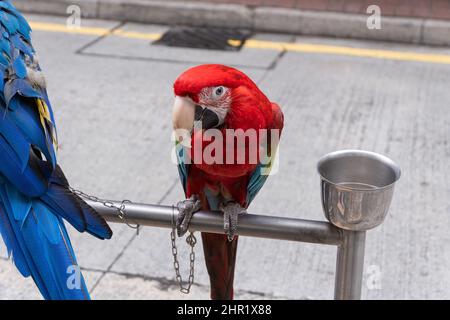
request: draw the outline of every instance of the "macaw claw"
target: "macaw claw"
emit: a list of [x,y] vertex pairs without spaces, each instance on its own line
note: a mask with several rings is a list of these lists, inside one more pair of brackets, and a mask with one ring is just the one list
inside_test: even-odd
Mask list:
[[197,195],[193,195],[188,199],[178,202],[177,207],[179,212],[176,224],[177,232],[178,237],[182,237],[189,229],[189,224],[192,218],[193,214],[201,209],[201,203]]
[[247,213],[245,208],[244,208],[235,202],[231,202],[220,205],[220,209],[224,214],[224,230],[226,231],[228,238],[228,242],[233,242],[237,228],[238,222],[238,218],[239,214],[243,214]]

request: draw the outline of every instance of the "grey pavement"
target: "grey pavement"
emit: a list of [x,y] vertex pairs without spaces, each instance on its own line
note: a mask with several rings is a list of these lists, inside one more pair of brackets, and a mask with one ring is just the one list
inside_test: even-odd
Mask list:
[[385,16],[382,7],[381,14],[381,29],[369,29],[367,25],[370,15],[318,11],[298,10],[290,8],[281,8],[260,6],[256,1],[254,6],[234,4],[181,1],[138,0],[14,0],[14,4],[24,12],[45,14],[66,15],[68,7],[74,5],[78,6],[83,17],[137,22],[142,23],[156,23],[170,25],[188,25],[218,27],[245,28],[258,31],[288,33],[300,35],[308,35],[365,39],[450,46],[450,22],[443,20]]
[[[363,299],[450,299],[450,293],[450,201],[449,167],[450,147],[449,65],[318,54],[288,52],[281,56],[273,51],[246,48],[238,54],[153,46],[148,41],[108,36],[104,38],[88,35],[35,31],[33,39],[46,75],[61,142],[60,162],[73,187],[104,198],[171,205],[182,198],[182,189],[178,182],[177,170],[170,160],[172,83],[185,68],[204,62],[214,62],[238,66],[256,81],[269,98],[282,106],[286,120],[280,150],[280,171],[271,177],[248,211],[255,213],[310,219],[324,220],[320,204],[319,179],[314,166],[322,155],[338,149],[357,148],[383,153],[401,164],[403,175],[398,184],[390,212],[384,224],[367,234]],[[166,229],[146,228],[138,235],[124,225],[113,225],[114,237],[109,241],[100,241],[71,230],[73,244],[94,299],[208,299],[208,280],[202,257],[201,243],[197,248],[196,281],[191,297],[178,292],[174,279],[169,233]],[[336,249],[332,247],[260,239],[240,238],[236,277],[236,298],[331,299],[333,294]],[[30,279],[22,279],[9,260],[2,258],[0,262],[0,299],[21,298],[40,299]],[[258,34],[258,38],[267,40],[300,41],[371,48],[401,49],[419,52],[449,54],[448,49],[346,40]],[[161,32],[166,27],[129,23],[122,27],[128,31]],[[120,22],[84,19],[84,26],[115,28]],[[180,239],[182,273],[187,276],[188,248]],[[29,15],[31,21],[66,23],[64,18]]]

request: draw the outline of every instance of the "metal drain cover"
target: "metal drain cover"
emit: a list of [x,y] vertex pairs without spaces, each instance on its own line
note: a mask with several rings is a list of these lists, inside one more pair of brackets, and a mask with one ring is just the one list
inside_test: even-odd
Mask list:
[[245,42],[252,34],[249,30],[241,30],[221,28],[213,28],[185,27],[177,26],[171,28],[158,39],[151,44],[156,45],[161,45],[173,47],[182,47],[204,49],[211,50],[234,51],[240,51]]

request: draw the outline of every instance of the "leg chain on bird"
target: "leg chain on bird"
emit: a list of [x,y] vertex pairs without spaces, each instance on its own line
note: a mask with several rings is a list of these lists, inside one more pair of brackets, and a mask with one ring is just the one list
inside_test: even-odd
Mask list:
[[187,287],[183,285],[183,281],[180,272],[180,266],[178,260],[178,251],[176,243],[176,234],[175,211],[175,206],[172,206],[173,213],[172,218],[172,230],[170,234],[171,238],[172,249],[172,253],[174,261],[173,263],[175,271],[177,281],[180,287],[180,292],[185,294],[189,294],[192,286],[194,282],[195,262],[195,253],[194,249],[197,242],[197,240],[193,232],[190,232],[186,239],[187,244],[189,245],[191,249],[189,259],[190,257],[190,270]]
[[115,204],[113,201],[109,200],[102,199],[95,196],[89,195],[79,190],[69,187],[69,190],[76,195],[82,198],[90,200],[94,202],[99,203],[108,208],[116,209],[118,212],[118,217],[129,227],[136,230],[136,234],[139,235],[140,228],[141,226],[140,225],[136,223],[133,225],[129,223],[127,218],[126,217],[125,208],[126,210],[125,204],[127,203],[131,203],[131,201],[129,200],[123,200],[120,205]]

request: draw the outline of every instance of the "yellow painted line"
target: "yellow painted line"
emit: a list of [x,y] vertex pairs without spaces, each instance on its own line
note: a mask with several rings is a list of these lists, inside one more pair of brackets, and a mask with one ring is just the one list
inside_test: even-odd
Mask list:
[[296,43],[287,43],[266,41],[254,40],[249,39],[245,44],[245,47],[257,49],[261,49],[284,50],[294,52],[331,54],[361,57],[411,61],[446,64],[450,64],[450,55],[422,53],[403,51],[383,50],[363,48],[359,48],[340,46],[335,46],[318,44]]
[[120,29],[116,29],[116,30],[112,32],[112,35],[127,38],[137,39],[144,40],[158,40],[161,36],[163,34],[155,33],[149,33],[133,32],[125,31]]
[[[245,42],[244,47],[247,48],[262,50],[270,50],[306,53],[313,53],[361,57],[381,59],[421,62],[443,64],[450,64],[450,55],[444,54],[436,54],[407,51],[382,50],[376,49],[362,48],[304,43],[293,43],[266,41],[250,39]],[[69,28],[64,24],[60,24],[36,22],[31,22],[30,25],[33,30],[52,32],[79,34],[100,36],[111,35],[125,38],[145,40],[158,40],[162,35],[158,33],[148,33],[128,31],[117,29],[113,31],[106,28],[83,27],[79,28]],[[239,46],[240,40],[229,40],[230,45]]]
[[147,40],[156,40],[160,38],[162,34],[156,33],[146,33],[125,31],[121,29],[117,29],[113,31],[109,29],[105,28],[82,27],[78,28],[74,27],[69,27],[63,24],[46,23],[36,22],[30,22],[30,25],[33,30],[42,31],[63,33],[67,33],[89,35],[99,36],[112,35],[127,38]]
[[69,27],[64,24],[45,23],[37,22],[30,22],[30,27],[34,30],[51,32],[66,33],[81,34],[88,35],[103,36],[109,34],[111,30],[104,28],[95,28],[89,27],[73,28]]

